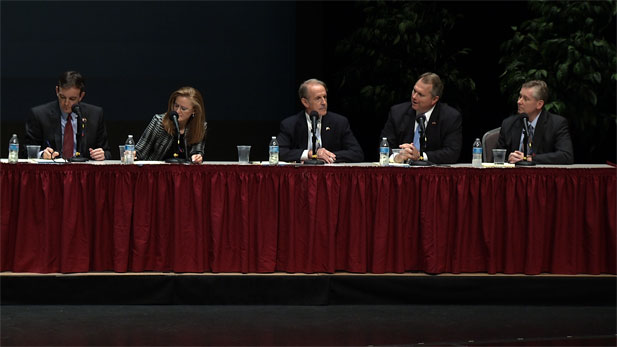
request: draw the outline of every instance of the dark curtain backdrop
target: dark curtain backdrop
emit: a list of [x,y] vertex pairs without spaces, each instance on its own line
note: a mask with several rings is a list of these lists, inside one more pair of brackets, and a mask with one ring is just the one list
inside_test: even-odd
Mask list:
[[[115,147],[124,142],[128,134],[139,136],[154,113],[164,112],[170,92],[183,85],[193,85],[204,93],[209,124],[206,147],[206,160],[237,160],[236,144],[252,144],[251,160],[266,160],[268,140],[277,133],[280,120],[301,108],[296,92],[300,82],[311,77],[319,78],[329,83],[329,109],[348,116],[353,131],[364,149],[366,161],[377,161],[378,136],[388,114],[343,107],[341,101],[344,91],[336,83],[336,73],[352,62],[350,57],[337,53],[337,44],[363,24],[365,13],[356,1],[183,1],[1,1],[1,103],[0,156],[7,157],[7,142],[13,132],[23,137],[26,112],[31,107],[54,99],[54,84],[59,73],[70,68],[83,72],[88,82],[85,101],[104,106],[113,156],[117,158]],[[472,144],[475,138],[500,125],[504,118],[515,111],[515,105],[499,89],[499,75],[505,70],[499,63],[499,45],[513,34],[511,28],[531,17],[525,1],[491,2],[444,1],[437,4],[463,17],[457,22],[455,39],[471,49],[469,56],[460,61],[460,68],[475,80],[477,101],[462,106],[464,145],[458,162],[470,162]],[[615,140],[607,146],[606,159],[615,159]],[[578,150],[576,162],[587,162],[584,151]],[[446,101],[456,92],[446,86],[444,97]],[[415,81],[409,81],[409,93]]]
[[[117,157],[117,145],[123,143],[129,133],[139,137],[153,115],[166,110],[169,95],[177,88],[188,85],[198,88],[204,96],[211,140],[210,157],[220,152],[233,153],[236,144],[255,142],[256,147],[261,145],[259,139],[276,135],[279,120],[297,111],[296,50],[295,36],[296,18],[295,2],[235,2],[197,1],[183,2],[161,1],[104,1],[100,2],[80,1],[59,2],[1,1],[2,57],[1,115],[3,124],[2,143],[7,142],[13,131],[23,139],[24,123],[30,107],[55,99],[54,87],[60,72],[68,70],[79,70],[86,79],[86,102],[103,106],[113,153]],[[0,153],[6,158],[7,146],[2,145]],[[219,157],[219,161],[236,159]]]

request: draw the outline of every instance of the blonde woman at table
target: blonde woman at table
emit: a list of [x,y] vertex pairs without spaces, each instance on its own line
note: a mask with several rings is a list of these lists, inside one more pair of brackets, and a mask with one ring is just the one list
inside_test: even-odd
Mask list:
[[[194,163],[202,163],[205,144],[205,135],[207,126],[203,97],[197,89],[190,87],[182,87],[172,93],[169,99],[167,112],[163,114],[156,114],[141,136],[136,146],[136,158],[143,160],[163,161],[177,155],[181,158]],[[177,113],[177,118],[180,135],[180,144],[178,145],[176,130],[172,117],[173,112]]]

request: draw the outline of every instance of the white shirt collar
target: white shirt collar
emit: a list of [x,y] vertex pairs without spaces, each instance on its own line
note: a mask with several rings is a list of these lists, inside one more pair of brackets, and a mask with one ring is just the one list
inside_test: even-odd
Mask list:
[[[424,114],[426,118],[426,120],[425,124],[428,125],[429,123],[430,118],[434,109],[436,105],[433,106],[433,107],[426,112]],[[418,122],[415,122],[415,126],[414,129],[418,126]],[[416,111],[416,116],[420,115],[417,112]]]
[[[312,123],[310,115],[305,111],[305,116],[307,121],[309,132],[313,131],[312,130]],[[318,129],[321,129],[321,121],[322,117],[320,116],[318,117],[317,118],[317,125]]]

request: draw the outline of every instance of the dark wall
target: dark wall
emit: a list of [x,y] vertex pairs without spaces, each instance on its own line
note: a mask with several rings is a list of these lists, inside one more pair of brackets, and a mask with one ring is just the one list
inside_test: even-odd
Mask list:
[[[23,126],[29,107],[55,99],[54,87],[58,76],[64,70],[79,70],[86,79],[86,102],[104,107],[112,149],[124,141],[130,132],[138,137],[154,114],[164,112],[171,92],[184,85],[194,86],[204,94],[210,136],[214,136],[212,154],[222,151],[234,154],[236,144],[247,143],[276,134],[278,127],[269,126],[296,110],[295,45],[295,4],[291,2],[125,2],[115,1],[93,2],[20,2],[2,1],[2,98],[1,113],[3,128],[1,142],[7,142],[9,129],[23,135]],[[7,146],[1,145],[2,156],[6,157]]]
[[[154,113],[164,112],[170,92],[185,84],[197,87],[204,95],[209,123],[206,148],[206,160],[235,160],[237,144],[252,144],[251,160],[266,160],[269,137],[277,133],[279,120],[298,111],[301,107],[296,94],[299,83],[309,78],[319,78],[329,84],[329,109],[349,117],[352,129],[364,149],[366,161],[377,161],[378,136],[387,116],[386,112],[377,113],[343,107],[341,101],[342,92],[336,84],[337,73],[350,63],[349,58],[336,53],[337,44],[363,23],[364,14],[357,2],[275,1],[220,2],[202,1],[178,2],[167,1],[37,2],[1,1],[1,107],[0,156],[7,157],[8,138],[13,131],[23,137],[23,126],[28,108],[54,99],[54,84],[60,72],[70,69],[81,71],[87,79],[87,94],[84,101],[104,106],[112,149],[124,142],[129,132],[138,138]],[[501,95],[499,77],[505,68],[499,64],[499,45],[512,36],[511,27],[531,17],[526,2],[452,1],[438,4],[461,16],[454,39],[472,49],[468,57],[460,61],[460,69],[472,77],[476,84],[475,99],[466,105],[457,105],[463,113],[463,148],[459,162],[471,162],[471,145],[475,138],[500,125],[502,120],[516,110],[510,95]],[[585,162],[584,146],[575,145],[576,162]],[[612,143],[608,144],[606,158],[615,161],[614,127]],[[454,91],[446,86],[443,99],[447,102]],[[409,94],[415,81],[409,81]]]

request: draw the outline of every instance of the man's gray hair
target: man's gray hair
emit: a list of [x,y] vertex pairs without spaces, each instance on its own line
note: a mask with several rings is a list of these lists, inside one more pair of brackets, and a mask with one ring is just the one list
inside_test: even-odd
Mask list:
[[522,88],[533,88],[533,95],[536,99],[541,100],[543,100],[546,104],[549,94],[547,83],[541,80],[530,80],[532,81],[525,82],[522,86]]
[[309,85],[316,84],[318,84],[324,87],[327,92],[327,87],[325,83],[324,82],[317,79],[308,79],[301,84],[299,88],[298,93],[300,99],[304,98],[308,98],[308,89]]

